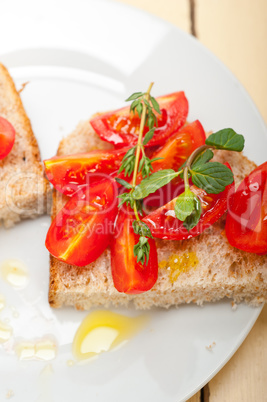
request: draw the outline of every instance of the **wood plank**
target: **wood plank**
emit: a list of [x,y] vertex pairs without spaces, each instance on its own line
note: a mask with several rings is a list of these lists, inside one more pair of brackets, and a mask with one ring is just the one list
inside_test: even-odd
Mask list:
[[266,383],[267,375],[267,306],[266,304],[259,318],[247,338],[236,353],[228,363],[209,383],[209,402],[225,402],[248,401],[267,401],[267,387]]
[[148,12],[174,24],[186,32],[190,32],[190,20],[189,13],[188,0],[127,0],[116,0],[122,3],[134,6]]
[[[252,4],[251,0],[226,0],[222,1],[210,0],[196,0],[196,28],[200,41],[222,60],[237,77],[248,91],[267,123],[267,54],[266,50],[267,32],[266,16],[267,12],[267,2],[263,0],[255,0]],[[252,331],[241,347],[230,361],[209,383],[205,389],[206,394],[210,393],[208,402],[263,401],[267,400],[266,389],[267,368],[266,364],[267,358],[267,305],[263,311]]]
[[189,402],[201,402],[201,393],[200,391],[198,392],[192,397],[188,400],[186,401]]
[[261,0],[225,0],[221,1],[215,0],[195,0],[196,8],[196,28],[199,40],[223,61],[237,77],[247,90],[256,104],[266,122],[267,122],[267,53],[266,49],[267,35],[267,0]]

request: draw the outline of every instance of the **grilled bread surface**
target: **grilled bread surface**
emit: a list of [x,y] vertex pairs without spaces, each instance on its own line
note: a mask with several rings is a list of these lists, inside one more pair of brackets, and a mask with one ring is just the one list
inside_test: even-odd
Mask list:
[[[87,310],[94,306],[126,306],[132,301],[137,309],[148,309],[154,306],[167,308],[173,305],[193,302],[201,305],[205,302],[218,301],[226,296],[236,302],[244,301],[250,304],[257,305],[267,300],[267,256],[260,256],[242,251],[232,247],[228,242],[224,231],[225,215],[220,220],[210,227],[202,234],[192,239],[180,241],[157,240],[157,244],[159,264],[159,274],[157,282],[150,291],[137,295],[128,295],[118,292],[114,287],[111,274],[110,261],[110,253],[109,248],[94,262],[84,267],[78,267],[66,264],[51,256],[50,261],[50,275],[49,302],[52,307],[73,306],[78,309]],[[111,146],[100,140],[91,127],[89,121],[80,123],[71,135],[61,141],[58,152],[59,155],[86,152],[97,148],[106,149]],[[221,162],[228,161],[232,167],[235,178],[236,185],[257,166],[240,153],[224,151],[217,151],[214,160]],[[54,191],[52,219],[66,202],[65,198]]]
[[4,159],[0,160],[0,223],[3,223],[6,228],[12,226],[17,222],[25,218],[33,218],[46,212],[48,207],[49,202],[50,187],[48,181],[44,178],[38,145],[35,137],[33,133],[30,121],[25,111],[19,94],[12,79],[7,70],[1,63],[0,66],[0,116],[8,120],[14,126],[16,133],[15,142],[11,152]]

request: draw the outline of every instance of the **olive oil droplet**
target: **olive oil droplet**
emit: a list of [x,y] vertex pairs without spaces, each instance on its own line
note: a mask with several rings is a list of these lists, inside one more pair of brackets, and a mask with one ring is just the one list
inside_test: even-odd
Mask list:
[[16,288],[22,288],[26,286],[28,282],[28,272],[27,268],[24,263],[19,260],[13,259],[8,259],[10,260],[6,260],[2,263],[0,268],[1,274],[4,280],[12,286]]
[[144,325],[147,321],[147,316],[143,315],[135,317],[130,317],[104,310],[95,311],[88,315],[82,322],[75,335],[73,343],[73,355],[79,360],[88,359],[94,357],[103,352],[105,352],[118,347],[129,340],[135,334],[144,327]]
[[0,322],[0,343],[3,343],[7,341],[11,338],[13,332],[12,328],[8,325],[1,321]]
[[56,356],[56,343],[48,339],[42,339],[35,342],[29,341],[23,341],[17,344],[15,348],[15,351],[20,361],[21,360],[41,360],[46,361],[53,360]]
[[4,309],[5,305],[5,299],[3,295],[0,295],[0,311]]

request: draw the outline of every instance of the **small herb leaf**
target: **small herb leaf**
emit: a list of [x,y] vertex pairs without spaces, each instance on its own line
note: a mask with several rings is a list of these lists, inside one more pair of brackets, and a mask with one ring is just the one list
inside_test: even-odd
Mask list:
[[133,111],[134,113],[135,108],[136,108],[140,101],[137,99],[138,100],[133,101],[130,107],[130,111]]
[[119,178],[115,178],[116,182],[117,182],[123,186],[128,189],[132,189],[133,187],[131,184],[124,180]]
[[133,198],[137,200],[142,199],[146,197],[150,194],[155,192],[158,189],[167,184],[173,179],[178,176],[179,173],[178,173],[171,169],[166,169],[154,173],[142,181],[139,185],[135,187],[134,191],[132,193]]
[[195,203],[194,201],[195,195],[188,187],[177,199],[175,205],[175,214],[177,218],[181,221],[185,221],[188,216],[191,215],[195,208]]
[[160,108],[158,103],[156,99],[155,98],[151,96],[150,99],[151,102],[154,109],[157,113],[161,114]]
[[233,129],[229,128],[227,128],[214,133],[209,136],[206,140],[206,144],[210,146],[212,146],[218,149],[228,150],[240,152],[243,150],[245,141],[243,135],[237,134]]
[[126,102],[129,101],[135,100],[141,97],[143,94],[142,92],[137,92],[133,93],[130,97],[126,99]]
[[134,250],[134,256],[138,257],[137,258],[137,262],[141,262],[143,266],[144,264],[146,259],[146,264],[148,263],[149,257],[150,246],[146,237],[142,236],[140,236],[139,241],[134,247],[133,252]]
[[202,165],[208,162],[212,159],[214,155],[212,151],[209,149],[207,149],[196,158],[192,165],[192,169],[193,169],[198,166]]
[[153,128],[147,132],[143,140],[143,145],[147,145],[147,144],[152,138],[154,134],[155,128]]
[[143,105],[141,102],[137,104],[139,105],[136,106],[136,110],[140,118],[141,118],[142,113],[143,109]]
[[197,196],[195,196],[194,199],[195,206],[193,211],[192,214],[187,217],[183,223],[183,225],[188,231],[188,232],[196,226],[200,219],[201,215],[201,203]]
[[231,184],[234,180],[232,171],[226,166],[218,162],[210,162],[203,165],[198,166],[193,169],[189,169],[192,177],[193,184],[209,193],[217,194],[223,191],[227,185]]
[[153,113],[151,115],[150,113],[147,121],[147,124],[150,130],[154,128],[153,127],[155,122],[155,117]]
[[124,193],[120,195],[118,195],[119,200],[120,199],[121,199],[120,204],[119,202],[118,207],[121,207],[125,202],[127,206],[128,205],[130,204],[131,208],[133,209],[134,205],[134,200],[131,193]]
[[139,220],[140,221],[134,220],[132,226],[133,224],[133,229],[136,234],[141,235],[145,237],[148,237],[153,238],[153,237],[149,228],[145,223]]

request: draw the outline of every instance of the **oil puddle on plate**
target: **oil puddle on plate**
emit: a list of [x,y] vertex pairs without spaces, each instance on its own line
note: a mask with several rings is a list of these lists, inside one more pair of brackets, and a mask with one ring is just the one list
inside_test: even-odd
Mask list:
[[142,315],[135,317],[130,317],[104,310],[95,311],[86,316],[79,327],[75,335],[73,343],[73,354],[77,360],[83,360],[92,358],[98,356],[100,353],[112,350],[121,346],[141,330],[148,321],[148,316]]
[[28,270],[24,263],[22,261],[15,259],[9,259],[4,261],[3,261],[0,267],[0,272],[2,277],[7,283],[15,288],[19,288],[20,289],[25,287],[28,283]]

